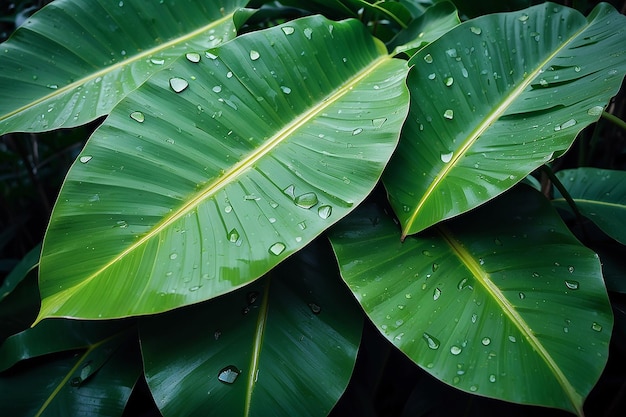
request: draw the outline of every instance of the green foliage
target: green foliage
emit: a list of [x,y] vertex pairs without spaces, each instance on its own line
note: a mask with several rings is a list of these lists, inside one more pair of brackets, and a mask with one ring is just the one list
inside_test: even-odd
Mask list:
[[[27,7],[18,8],[26,20],[0,48],[0,126],[4,201],[1,266],[7,273],[0,295],[0,410],[13,415],[260,415],[420,415],[437,406],[443,415],[455,414],[458,405],[473,403],[479,415],[503,414],[487,398],[506,401],[507,414],[527,414],[533,405],[582,415],[603,414],[602,401],[620,390],[602,378],[608,359],[624,364],[626,349],[614,341],[624,337],[624,186],[623,99],[619,95],[626,68],[626,18],[609,4],[581,5],[585,13],[555,3],[509,2],[463,2],[330,0],[302,1],[158,1],[56,0],[30,17]],[[49,225],[28,227],[27,219],[43,214]],[[461,401],[437,404],[444,391]],[[39,212],[25,203],[40,200]],[[602,151],[611,142],[612,155]]]

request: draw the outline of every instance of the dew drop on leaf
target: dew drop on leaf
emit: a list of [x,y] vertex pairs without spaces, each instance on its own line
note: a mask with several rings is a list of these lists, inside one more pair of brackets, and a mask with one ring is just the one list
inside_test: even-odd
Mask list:
[[280,87],[283,93],[288,95],[289,94],[290,94],[292,90],[290,90],[292,89],[286,86],[282,86]]
[[525,13],[518,17],[518,19],[519,21],[524,22],[528,21],[529,17],[529,15]]
[[186,55],[187,60],[193,63],[198,63],[200,60],[201,59],[200,54],[194,52],[192,53],[186,53],[185,57]]
[[185,90],[188,86],[188,82],[182,78],[176,77],[172,77],[174,78],[170,78],[169,82],[170,86],[174,92],[179,93]]
[[318,305],[314,303],[309,303],[308,305],[312,313],[318,315],[316,314],[320,314],[321,310],[321,307]]
[[281,242],[277,242],[270,246],[269,251],[272,254],[277,256],[281,254],[286,248],[285,244]]
[[163,65],[165,61],[164,59],[152,58],[151,57],[150,61],[152,64],[157,65]]
[[312,192],[308,193],[307,193],[297,196],[294,200],[295,204],[299,207],[307,209],[309,209],[315,206],[318,202],[318,198],[316,194]]
[[145,117],[143,113],[139,111],[135,111],[130,114],[130,116],[131,118],[136,121],[140,123],[143,123],[145,119]]
[[579,282],[577,281],[569,280],[565,280],[565,284],[568,289],[573,290],[578,290],[579,288]]
[[481,342],[484,346],[488,346],[491,342],[491,339],[488,337],[484,337],[481,341]]
[[433,292],[433,300],[435,300],[435,301],[439,299],[441,295],[441,290],[439,288],[435,288]]
[[593,322],[591,327],[594,331],[598,332],[602,331],[602,327],[599,323],[595,322]]
[[363,129],[361,128],[357,128],[353,130],[352,135],[354,136],[359,134],[363,132]]
[[449,163],[450,162],[452,158],[454,153],[453,152],[449,152],[445,153],[442,152],[440,155],[441,161],[445,163]]
[[220,93],[222,91],[222,87],[218,85],[217,85],[212,88],[212,91],[216,93]]
[[454,114],[453,110],[449,109],[448,109],[446,110],[445,111],[443,115],[444,117],[445,118],[449,120],[452,120],[454,116]]
[[234,366],[230,365],[219,371],[218,376],[218,380],[226,384],[233,384],[236,380],[240,373],[240,371]]
[[477,35],[480,35],[482,33],[482,29],[480,27],[472,26],[471,25],[470,30],[471,32]]
[[462,352],[462,348],[458,346],[454,345],[450,348],[450,353],[456,356],[457,355],[458,355]]
[[445,80],[445,85],[448,87],[452,86],[454,82],[454,81],[453,77],[447,77]]
[[433,62],[433,56],[432,58],[431,54],[426,54],[423,59],[424,59],[425,62],[429,64]]
[[284,33],[284,34],[289,35],[293,34],[295,31],[296,30],[292,27],[290,26],[285,26],[281,28]]
[[328,205],[323,205],[318,208],[318,214],[320,218],[325,219],[329,218],[332,213],[332,207]]
[[239,239],[240,235],[236,228],[232,228],[234,229],[231,229],[227,236],[228,240],[232,243],[236,243]]
[[600,116],[603,112],[604,109],[603,106],[593,106],[595,107],[591,107],[587,112],[588,115],[595,116]]
[[259,52],[255,50],[251,50],[250,53],[250,59],[254,61],[259,59],[260,57],[260,56]]
[[79,157],[79,161],[84,164],[85,164],[91,160],[93,156],[87,155]]
[[313,32],[311,28],[305,28],[303,32],[307,39],[312,39],[312,32]]
[[438,349],[440,345],[440,341],[437,338],[425,332],[423,334],[423,338],[426,342],[428,347],[433,350],[434,350]]

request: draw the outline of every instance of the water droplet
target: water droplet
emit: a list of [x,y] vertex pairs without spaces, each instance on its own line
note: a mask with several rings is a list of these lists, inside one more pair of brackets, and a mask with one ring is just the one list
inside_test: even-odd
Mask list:
[[510,342],[515,343],[516,343],[516,338],[514,336],[510,335],[509,334],[508,338]]
[[405,296],[406,299],[410,299],[412,298],[412,294],[410,293],[406,293]]
[[536,272],[532,272],[531,276],[534,278],[536,278],[540,277],[540,274]]
[[306,37],[306,38],[310,40],[312,37],[312,32],[313,32],[311,28],[305,28],[303,32]]
[[462,352],[462,348],[458,346],[454,345],[450,348],[450,353],[456,356],[457,355],[458,355]]
[[375,128],[381,128],[383,125],[387,120],[387,118],[383,118],[377,118],[372,120],[372,126]]
[[445,153],[442,152],[440,156],[441,160],[445,163],[449,163],[450,162],[452,158],[454,153],[453,152],[449,152]]
[[194,52],[192,53],[187,53],[186,56],[187,60],[193,63],[198,63],[200,60],[201,59],[200,54]]
[[226,75],[226,77],[230,79],[231,77],[232,79],[233,75],[232,71],[228,71]]
[[467,69],[463,67],[461,70],[462,74],[464,78],[468,78],[468,74],[469,76]]
[[478,390],[478,385],[474,385],[470,386],[470,391],[475,392]]
[[226,367],[219,371],[218,376],[218,380],[221,382],[228,384],[233,384],[236,380],[240,372],[235,366],[230,365]]
[[471,319],[472,323],[476,323],[478,317],[477,314],[472,314]]
[[521,292],[518,293],[519,298],[523,300],[523,299],[527,298],[526,297],[525,293]]
[[547,87],[549,85],[548,81],[542,78],[542,79],[539,80],[539,84],[544,87]]
[[481,342],[484,346],[488,346],[491,342],[491,339],[488,337],[484,337],[481,341]]
[[352,133],[353,136],[357,135],[363,132],[363,129],[361,128],[357,128],[353,130]]
[[54,89],[58,89],[58,85],[54,84],[49,84],[48,83],[47,88]]
[[234,229],[231,229],[227,236],[228,240],[232,243],[235,243],[239,240],[240,236],[240,235],[236,228],[232,228]]
[[479,258],[479,265],[481,265],[481,266],[485,264],[485,262],[483,258]]
[[314,303],[309,303],[308,305],[313,314],[320,314],[321,310],[321,307],[318,305]]
[[269,252],[277,256],[281,254],[286,248],[285,244],[281,242],[276,242],[269,248]]
[[423,249],[422,254],[426,256],[430,257],[433,255],[429,252],[431,251],[425,250],[424,251]]
[[124,229],[128,227],[128,223],[126,221],[122,220],[118,221],[117,220],[116,224],[120,229]]
[[169,257],[171,260],[175,260],[177,257],[178,256],[177,253],[171,253]]
[[164,59],[151,58],[150,61],[152,64],[157,65],[163,65],[165,61]]
[[433,292],[433,300],[435,300],[435,301],[439,299],[441,295],[441,290],[439,288],[435,288]]
[[82,379],[79,377],[75,377],[70,380],[70,385],[75,387],[79,386],[82,382]]
[[445,111],[443,115],[444,117],[445,118],[449,120],[452,120],[454,116],[454,114],[453,110],[449,109],[448,109],[446,110]]
[[489,377],[489,381],[493,383],[496,382],[496,376],[493,374],[492,373]]
[[453,77],[447,77],[445,80],[445,85],[449,87],[453,85],[454,81]]
[[257,301],[259,294],[259,292],[257,291],[251,291],[247,293],[246,298],[248,305],[252,305],[253,304]]
[[598,332],[602,331],[602,327],[599,323],[595,322],[593,322],[592,326],[592,330]]
[[283,32],[287,35],[290,35],[294,33],[295,31],[294,27],[289,26],[285,26],[281,28]]
[[436,78],[436,74],[434,73],[432,73],[428,75],[428,77],[430,80],[434,80]]
[[581,67],[579,66],[575,66],[574,69],[575,72],[579,72],[581,71]]
[[332,213],[332,207],[328,205],[323,205],[318,208],[318,215],[323,219],[327,219]]
[[206,57],[210,59],[214,60],[218,58],[218,56],[210,52],[206,51],[205,54]]
[[170,86],[174,92],[179,93],[186,89],[188,86],[188,82],[182,78],[176,77],[172,77],[174,78],[170,78],[169,82]]
[[587,112],[588,115],[595,116],[599,116],[603,113],[604,109],[604,107],[602,106],[593,106],[595,107],[591,107]]
[[579,288],[579,282],[577,281],[569,280],[565,280],[565,284],[568,289],[573,290],[578,290]]
[[457,56],[457,50],[455,48],[451,48],[451,49],[446,50],[446,54],[451,58],[456,58]]
[[438,349],[440,345],[440,341],[437,338],[425,332],[423,334],[423,338],[426,342],[429,348],[433,350],[434,350]]
[[429,64],[433,62],[433,58],[432,58],[431,54],[426,54],[423,59],[424,59],[425,62]]
[[573,273],[575,270],[574,266],[568,266],[568,271],[569,273]]
[[167,138],[166,141],[167,143],[172,145],[175,144],[175,143],[174,139],[170,138]]
[[260,56],[259,52],[255,50],[251,50],[250,53],[250,59],[254,61],[260,58]]
[[295,199],[295,186],[292,184],[290,185],[284,189],[283,188],[283,193],[290,197],[290,198]]
[[88,162],[92,159],[92,156],[88,155],[84,155],[86,156],[81,156],[79,159],[80,162],[84,164]]
[[191,292],[194,292],[200,289],[202,287],[198,285],[194,286],[193,286],[189,288],[190,293]]
[[470,29],[471,32],[477,35],[480,35],[482,33],[482,29],[479,27],[471,26]]
[[573,126],[576,125],[577,121],[575,119],[571,119],[560,125],[555,126],[554,129],[555,131],[559,131]]
[[217,340],[219,339],[222,333],[220,330],[215,330],[214,335],[214,339]]
[[216,93],[220,93],[222,91],[222,87],[219,85],[217,85],[212,88],[212,91]]
[[457,288],[460,290],[462,290],[467,287],[468,278],[464,278],[457,284]]
[[145,117],[143,113],[139,111],[135,111],[130,114],[130,116],[131,118],[136,121],[140,123],[143,123],[145,119]]
[[519,21],[524,22],[528,21],[529,17],[529,15],[525,13],[518,17],[518,19]]
[[286,94],[290,94],[292,90],[290,90],[292,89],[286,86],[282,86],[280,87],[283,93]]
[[316,194],[312,192],[308,193],[307,193],[297,196],[294,200],[295,204],[299,207],[307,209],[309,209],[318,204],[318,198]]

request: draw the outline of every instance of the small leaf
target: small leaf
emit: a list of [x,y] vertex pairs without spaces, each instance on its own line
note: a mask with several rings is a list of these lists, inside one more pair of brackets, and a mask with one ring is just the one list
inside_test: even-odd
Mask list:
[[[555,174],[561,181],[576,204],[579,211],[598,226],[604,232],[622,244],[626,244],[626,172],[593,168],[577,168],[579,169],[562,170]],[[565,209],[570,209],[568,204],[556,188],[553,203],[558,207]]]

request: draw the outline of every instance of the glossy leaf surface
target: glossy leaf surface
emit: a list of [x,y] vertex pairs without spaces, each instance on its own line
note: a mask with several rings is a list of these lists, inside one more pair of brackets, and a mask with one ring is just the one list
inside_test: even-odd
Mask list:
[[[164,416],[325,416],[342,394],[350,378],[355,361],[363,324],[362,313],[338,275],[329,250],[314,243],[260,280],[242,289],[205,303],[157,316],[141,319],[141,336],[146,378],[156,402]],[[326,264],[320,264],[321,259],[331,260]]]
[[[334,22],[314,16],[243,36],[203,55],[198,63],[184,58],[153,77],[118,106],[91,138],[70,171],[56,204],[44,242],[39,281],[43,300],[40,316],[113,317],[159,312],[211,298],[247,284],[299,249],[354,208],[372,190],[396,145],[408,107],[408,92],[405,85],[406,62],[390,58],[381,43],[372,38],[358,21]],[[336,45],[353,45],[348,50]]]
[[406,30],[400,32],[388,45],[395,54],[403,52],[410,56],[429,43],[432,42],[460,23],[457,11],[453,4],[447,1],[437,3],[426,9],[422,15],[412,21]]
[[[615,239],[622,244],[626,244],[626,172],[593,168],[579,168],[577,169],[563,170],[556,173],[558,177],[574,201],[579,211],[593,222],[608,235]],[[558,207],[569,209],[569,205],[560,193],[555,188],[555,197],[553,201]]]
[[368,315],[384,336],[424,369],[444,382],[468,392],[513,402],[556,407],[582,414],[583,401],[599,377],[606,362],[613,319],[597,256],[577,241],[540,193],[521,186],[477,210],[401,242],[399,229],[388,216],[372,208],[356,212],[337,225],[331,237],[342,275]]
[[235,36],[232,13],[247,3],[243,0],[187,1],[183,3],[170,0],[160,1],[126,0],[120,1],[88,0],[57,0],[34,15],[5,42],[0,47],[0,134],[15,131],[44,131],[81,125],[107,113],[126,95],[145,81],[149,76],[162,69],[185,52],[201,52]]
[[571,144],[578,132],[599,117],[608,100],[618,91],[626,69],[626,56],[623,52],[626,41],[626,18],[606,3],[597,6],[587,20],[576,11],[551,3],[547,3],[517,12],[484,16],[458,26],[417,53],[408,63],[414,65],[407,80],[411,93],[411,107],[398,149],[383,178],[393,207],[401,222],[404,235],[416,233],[438,222],[469,210],[489,200],[511,187],[540,165],[562,154]]
[[[0,374],[0,387],[3,397],[12,400],[0,402],[0,414],[8,416],[57,416],[70,414],[77,415],[120,416],[123,412],[131,392],[141,372],[141,364],[135,339],[127,333],[119,333],[95,342],[86,350],[77,354],[70,352],[50,356],[47,360],[33,363],[26,360],[21,368]],[[64,333],[56,336],[63,337]]]

